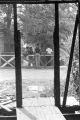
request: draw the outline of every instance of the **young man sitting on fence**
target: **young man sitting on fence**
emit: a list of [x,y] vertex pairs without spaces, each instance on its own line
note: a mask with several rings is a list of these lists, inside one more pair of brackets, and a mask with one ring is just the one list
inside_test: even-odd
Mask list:
[[36,67],[39,67],[40,65],[40,58],[41,50],[39,46],[39,44],[37,44],[35,50],[35,57]]

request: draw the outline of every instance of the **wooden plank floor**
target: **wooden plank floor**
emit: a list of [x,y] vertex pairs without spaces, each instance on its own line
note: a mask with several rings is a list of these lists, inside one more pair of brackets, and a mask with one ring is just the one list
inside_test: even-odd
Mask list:
[[[21,109],[17,108],[17,120],[65,120],[65,119],[60,111],[56,106],[55,108],[54,102],[55,104],[54,97],[38,97],[36,98],[27,98],[23,99],[23,108]],[[70,101],[72,104],[73,100],[76,104],[78,104],[75,98],[73,97],[68,97],[67,102],[68,104],[68,101],[70,105]],[[8,103],[7,107],[16,106],[16,102],[13,102],[9,104]]]
[[17,120],[66,120],[58,108],[54,106],[33,106],[35,107],[30,106],[32,107],[28,106],[30,107],[17,108]]
[[[17,108],[17,120],[66,120],[63,116],[59,109],[58,108],[54,106],[54,99],[52,98],[29,98],[24,100],[23,108]],[[24,105],[25,103],[25,107]]]

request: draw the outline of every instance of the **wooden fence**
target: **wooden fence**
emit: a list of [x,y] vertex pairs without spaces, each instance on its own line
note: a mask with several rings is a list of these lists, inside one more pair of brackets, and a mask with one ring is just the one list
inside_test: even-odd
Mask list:
[[[21,56],[21,66],[25,68],[41,68],[45,67],[43,68],[48,67],[53,67],[53,62],[54,64],[53,59],[53,54],[41,54],[40,57],[41,58],[36,61],[36,55],[34,54],[32,55],[27,55],[26,57],[22,55]],[[13,53],[7,54],[9,53],[3,53],[5,54],[1,54],[0,57],[0,68],[14,68],[15,66],[15,55]],[[39,63],[36,63],[37,62]]]

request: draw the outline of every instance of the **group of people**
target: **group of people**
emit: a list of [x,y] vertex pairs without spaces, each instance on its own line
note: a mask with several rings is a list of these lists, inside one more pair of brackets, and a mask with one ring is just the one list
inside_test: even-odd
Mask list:
[[[28,62],[28,66],[33,66],[35,63],[36,67],[39,67],[40,65],[40,58],[41,50],[39,46],[39,44],[37,44],[35,48],[35,51],[33,51],[32,47],[26,47],[23,53],[24,59],[25,60]],[[34,54],[36,55],[33,55]]]
[[[36,66],[36,67],[39,67],[42,64],[40,61],[43,60],[44,62],[43,63],[46,63],[48,61],[49,63],[47,65],[49,65],[50,66],[51,64],[53,64],[53,61],[50,61],[51,57],[53,57],[53,56],[48,56],[44,58],[45,59],[45,61],[43,60],[43,58],[41,57],[41,53],[44,53],[42,51],[39,44],[36,44],[36,46],[34,50],[32,49],[33,48],[28,46],[24,49],[23,56],[24,56],[24,59],[23,60],[24,60],[24,62],[27,63],[24,66]],[[48,48],[46,49],[46,52],[45,52],[46,54],[51,55],[53,53],[53,50],[51,48]],[[52,58],[53,59],[53,58]],[[49,61],[50,61],[50,62]]]

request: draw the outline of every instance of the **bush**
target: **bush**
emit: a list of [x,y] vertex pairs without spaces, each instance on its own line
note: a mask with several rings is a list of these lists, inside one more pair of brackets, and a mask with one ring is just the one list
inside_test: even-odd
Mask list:
[[73,81],[73,86],[76,94],[79,99],[79,92],[80,94],[79,90],[79,86],[80,82],[79,77],[79,64],[78,60],[75,60],[73,63],[72,71]]

